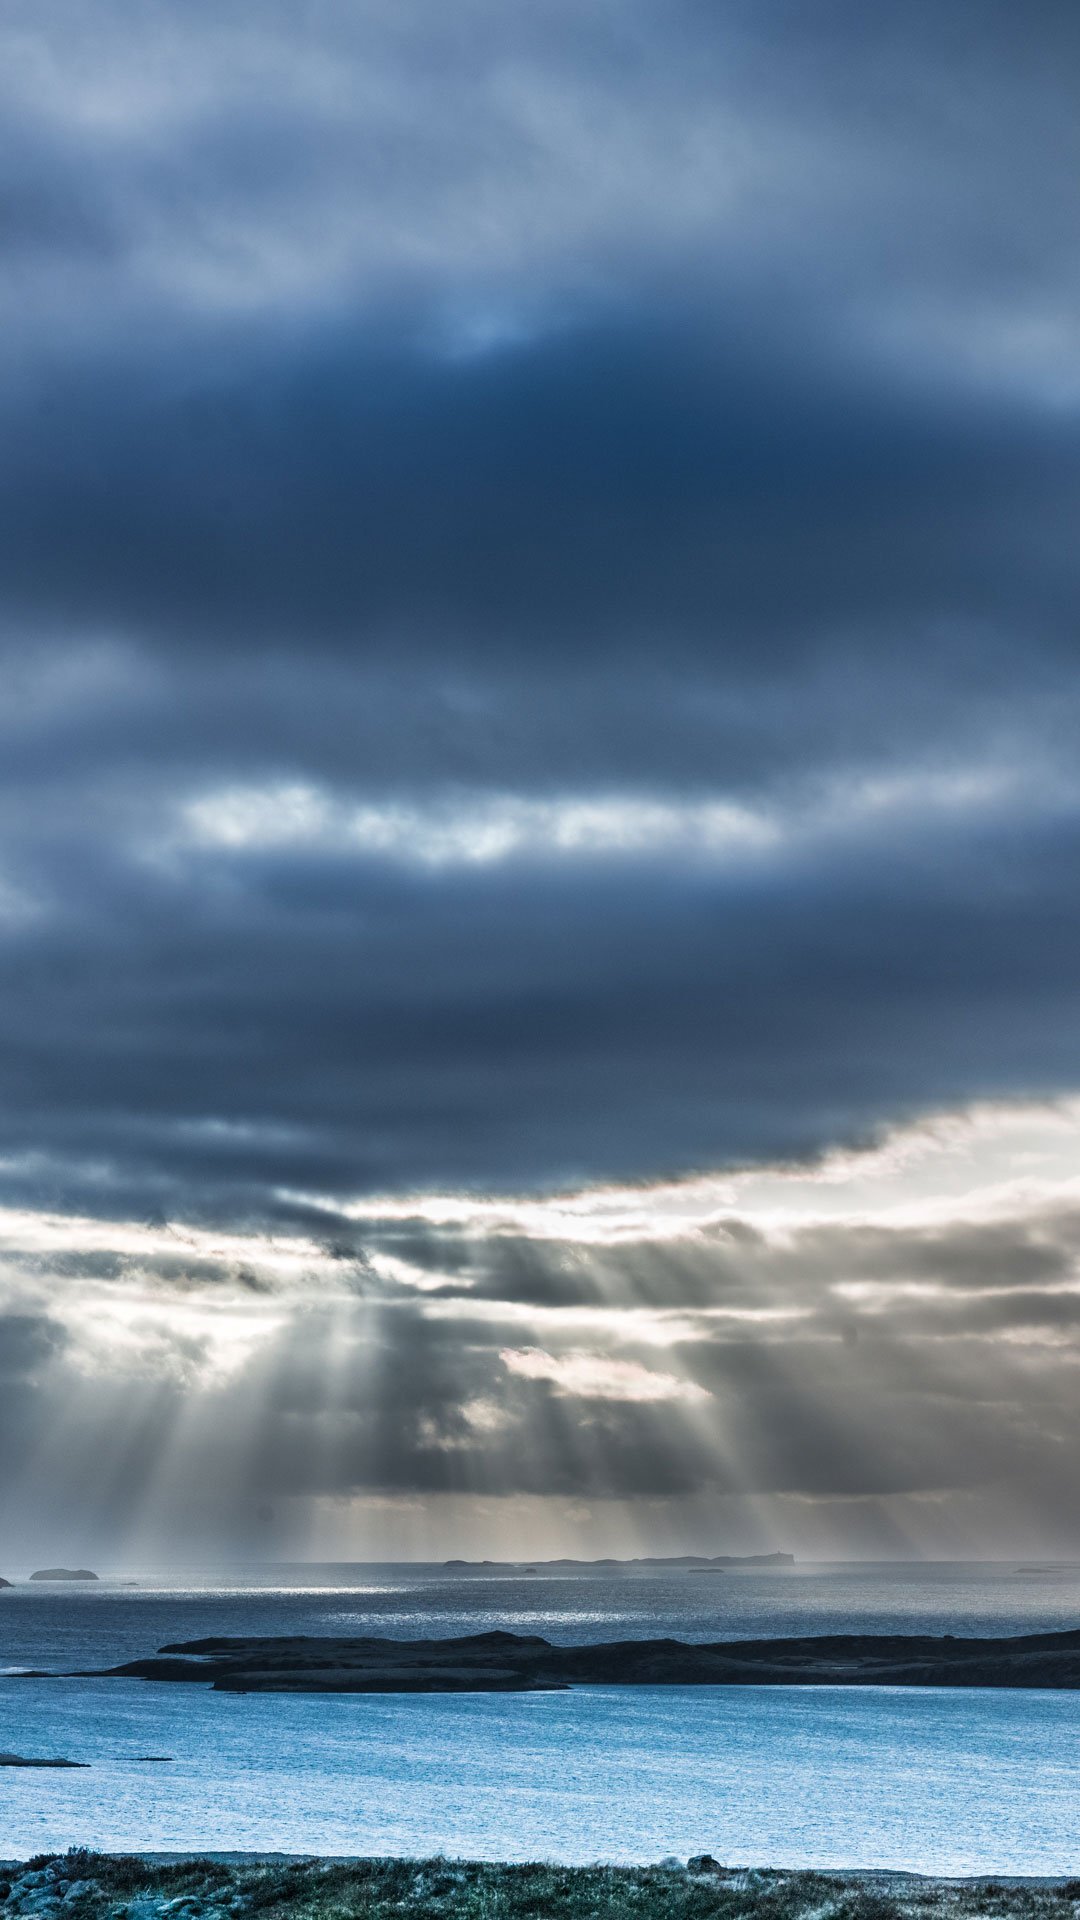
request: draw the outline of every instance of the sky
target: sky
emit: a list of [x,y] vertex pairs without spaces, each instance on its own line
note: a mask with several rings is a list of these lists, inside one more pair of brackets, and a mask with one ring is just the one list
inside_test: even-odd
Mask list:
[[834,0],[308,0],[8,1],[0,44],[0,1572],[44,1558],[128,1566],[174,1559],[794,1551],[805,1557],[1080,1553],[1073,1475],[1080,1432],[1080,650],[1080,261],[1075,234],[1080,18],[1072,6]]

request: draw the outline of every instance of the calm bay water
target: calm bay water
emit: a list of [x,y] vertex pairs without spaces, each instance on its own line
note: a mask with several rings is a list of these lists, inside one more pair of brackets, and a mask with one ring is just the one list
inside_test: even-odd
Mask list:
[[[236,1697],[132,1681],[24,1678],[0,1677],[0,1749],[87,1760],[87,1772],[0,1772],[0,1854],[11,1858],[74,1843],[121,1849],[249,1849],[364,1854],[445,1852],[473,1857],[642,1860],[706,1850],[729,1862],[909,1868],[928,1872],[1071,1873],[1080,1871],[1080,1694],[879,1689],[588,1689],[546,1696]],[[505,1626],[563,1641],[669,1634],[699,1640],[765,1633],[871,1631],[1019,1632],[1071,1627],[1080,1621],[1080,1569],[1025,1574],[1012,1567],[808,1567],[766,1573],[447,1577],[439,1568],[283,1568],[231,1579],[69,1588],[18,1587],[0,1596],[0,1666],[61,1668],[121,1661],[171,1640],[226,1633],[378,1632],[419,1637]],[[174,1756],[167,1766],[143,1763],[151,1753]]]

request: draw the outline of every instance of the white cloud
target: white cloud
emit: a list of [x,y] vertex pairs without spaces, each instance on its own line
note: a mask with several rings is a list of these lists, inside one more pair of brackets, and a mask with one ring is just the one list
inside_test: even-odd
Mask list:
[[418,804],[350,803],[300,783],[266,788],[236,788],[200,797],[182,809],[183,834],[195,845],[254,851],[306,847],[372,856],[429,867],[493,865],[513,859],[587,859],[672,853],[713,860],[768,848],[776,838],[776,827],[761,813],[721,796],[694,801],[652,800],[620,794],[543,799],[500,793]]
[[550,1381],[559,1393],[573,1398],[639,1402],[670,1401],[706,1401],[710,1397],[705,1390],[693,1382],[670,1373],[656,1372],[635,1362],[586,1351],[575,1351],[553,1354],[534,1348],[501,1350],[500,1357],[509,1372],[531,1380]]
[[538,797],[502,791],[452,793],[409,802],[383,798],[359,800],[304,782],[229,787],[197,795],[182,804],[167,847],[260,854],[277,850],[371,857],[419,867],[491,867],[512,861],[601,861],[660,856],[705,863],[724,863],[800,852],[859,833],[890,835],[905,824],[987,814],[1004,805],[1034,811],[1060,804],[1064,795],[1063,778],[1046,766],[1038,779],[1002,761],[962,768],[912,767],[874,778],[855,775],[808,794],[751,803],[723,791],[680,797],[615,792]]

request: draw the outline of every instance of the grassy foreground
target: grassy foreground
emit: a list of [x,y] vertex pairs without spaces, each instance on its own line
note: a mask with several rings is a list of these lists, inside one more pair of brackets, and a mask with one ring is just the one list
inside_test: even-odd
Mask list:
[[78,1850],[0,1869],[0,1916],[33,1915],[47,1920],[239,1920],[265,1915],[267,1920],[641,1920],[900,1920],[975,1920],[1077,1920],[1080,1879],[1049,1884],[918,1880],[914,1877],[723,1869],[710,1865],[566,1868],[543,1865],[492,1865],[436,1860],[244,1861],[187,1858],[163,1863],[137,1857],[114,1857]]

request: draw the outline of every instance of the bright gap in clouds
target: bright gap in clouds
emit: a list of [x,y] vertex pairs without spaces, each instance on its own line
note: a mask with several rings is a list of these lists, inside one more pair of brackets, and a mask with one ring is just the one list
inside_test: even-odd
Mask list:
[[657,852],[680,847],[706,855],[770,846],[776,833],[767,818],[733,802],[718,798],[697,803],[605,796],[543,800],[506,794],[478,797],[447,805],[349,804],[304,784],[266,789],[237,789],[192,801],[183,812],[187,830],[194,843],[237,851],[303,847],[378,856],[428,866],[493,864],[516,857],[610,857]]
[[980,814],[1008,800],[1038,807],[1060,800],[1060,784],[1048,774],[1040,784],[1007,764],[956,770],[926,767],[875,777],[851,777],[785,803],[761,800],[751,804],[724,793],[675,798],[617,793],[539,797],[504,792],[456,794],[420,801],[352,800],[304,782],[231,788],[198,796],[181,807],[179,829],[171,844],[234,853],[284,851],[366,856],[428,867],[489,866],[516,859],[622,859],[670,854],[708,862],[766,855],[773,850],[936,815],[946,818]]
[[601,1399],[643,1402],[670,1400],[706,1401],[709,1396],[701,1387],[674,1374],[656,1371],[631,1361],[611,1359],[599,1353],[576,1350],[556,1356],[535,1348],[504,1349],[499,1354],[508,1371],[526,1379],[549,1381],[560,1394],[585,1400]]
[[588,1245],[647,1237],[662,1239],[694,1231],[715,1221],[742,1219],[763,1230],[781,1231],[817,1222],[874,1220],[915,1227],[955,1218],[995,1219],[1080,1190],[1080,1097],[1049,1102],[981,1103],[958,1112],[930,1115],[913,1124],[888,1130],[867,1146],[834,1150],[816,1161],[701,1173],[658,1184],[606,1185],[536,1197],[453,1194],[379,1195],[346,1204],[301,1193],[283,1195],[364,1221],[423,1219],[438,1227],[468,1227],[479,1232],[507,1230]]

